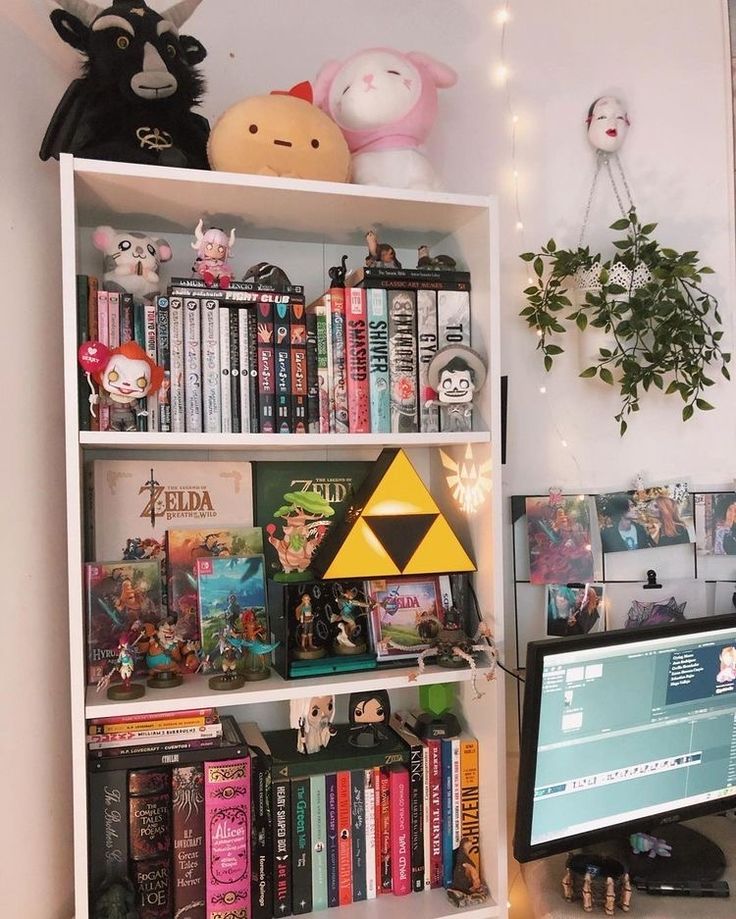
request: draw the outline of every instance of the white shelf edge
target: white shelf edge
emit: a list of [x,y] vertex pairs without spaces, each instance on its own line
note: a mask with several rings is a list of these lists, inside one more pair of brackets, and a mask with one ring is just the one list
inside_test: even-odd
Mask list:
[[[154,714],[195,708],[218,707],[277,702],[328,692],[340,695],[370,689],[373,685],[385,689],[406,688],[415,685],[428,685],[440,683],[463,683],[471,680],[470,668],[454,669],[429,666],[423,675],[419,675],[416,667],[385,669],[286,680],[274,672],[267,680],[250,683],[240,690],[228,691],[211,690],[208,685],[209,676],[195,675],[185,677],[184,683],[177,687],[163,690],[146,688],[146,695],[140,699],[129,701],[112,701],[97,693],[94,685],[86,688],[85,718],[97,718],[133,714]],[[491,685],[486,679],[490,666],[479,664],[476,669],[479,684],[483,687]]]
[[443,446],[489,443],[492,438],[489,431],[459,433],[355,434],[250,434],[158,433],[119,433],[107,432],[79,432],[79,442],[82,447],[101,449],[189,448],[196,449],[263,449],[284,448],[317,449],[374,446],[380,447]]
[[304,179],[291,179],[250,174],[168,167],[76,158],[72,158],[74,173],[92,177],[96,175],[129,177],[135,179],[180,182],[194,182],[200,184],[230,186],[245,188],[262,188],[286,192],[301,191],[325,195],[335,195],[344,197],[399,200],[411,203],[485,209],[489,206],[490,196],[394,188],[383,186],[371,186]]

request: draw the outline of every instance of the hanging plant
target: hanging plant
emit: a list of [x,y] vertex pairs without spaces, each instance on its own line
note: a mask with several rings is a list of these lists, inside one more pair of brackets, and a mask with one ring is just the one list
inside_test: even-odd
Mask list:
[[[591,326],[610,335],[609,347],[600,347],[594,362],[580,373],[581,378],[597,378],[609,385],[618,387],[621,398],[621,409],[615,416],[623,436],[627,428],[627,416],[639,410],[641,395],[653,386],[668,395],[679,394],[684,403],[681,416],[685,422],[698,410],[708,411],[714,407],[702,396],[705,389],[715,384],[705,371],[715,364],[726,379],[731,379],[727,365],[732,355],[721,350],[722,330],[713,330],[712,325],[721,323],[717,300],[702,287],[702,278],[713,270],[700,264],[697,251],[682,252],[662,247],[652,236],[657,224],[641,225],[633,206],[626,216],[611,225],[611,230],[626,231],[625,237],[613,242],[617,254],[607,261],[587,248],[559,249],[553,238],[538,252],[526,252],[520,257],[530,264],[536,279],[524,292],[528,305],[519,313],[538,334],[537,349],[542,352],[545,369],[550,371],[554,358],[565,350],[554,339],[573,325],[583,332]],[[575,290],[582,292],[573,304]]]

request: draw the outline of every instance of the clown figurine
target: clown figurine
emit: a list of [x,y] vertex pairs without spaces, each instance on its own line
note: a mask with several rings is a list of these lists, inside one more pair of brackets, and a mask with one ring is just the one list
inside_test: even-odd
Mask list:
[[[136,342],[128,342],[112,350],[99,341],[89,341],[81,344],[78,355],[79,362],[86,374],[90,390],[89,400],[93,417],[95,405],[99,405],[108,418],[106,429],[116,431],[137,431],[139,419],[148,417],[144,399],[159,390],[164,380],[164,369],[156,364]],[[99,392],[95,394],[92,381],[98,385]]]
[[428,385],[437,393],[437,398],[425,400],[425,406],[438,405],[440,412],[440,427],[441,431],[460,432],[468,432],[472,430],[472,413],[475,396],[485,382],[486,368],[482,359],[475,351],[465,345],[452,345],[440,349],[433,357],[428,368]]

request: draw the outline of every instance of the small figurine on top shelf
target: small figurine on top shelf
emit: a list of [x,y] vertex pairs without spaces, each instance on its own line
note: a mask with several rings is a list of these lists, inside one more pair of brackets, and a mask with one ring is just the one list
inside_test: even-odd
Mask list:
[[402,265],[398,260],[393,246],[387,243],[380,243],[376,234],[372,229],[366,233],[366,240],[368,248],[368,255],[365,260],[365,267],[379,267],[401,269]]
[[[136,342],[129,341],[112,350],[99,341],[87,341],[80,346],[78,354],[79,362],[86,375],[90,391],[89,400],[92,416],[95,417],[95,406],[100,404],[109,408],[109,430],[125,432],[138,430],[139,421],[147,417],[145,398],[159,390],[164,380],[164,369],[155,363]],[[99,392],[95,393],[92,380],[98,385]]]
[[201,278],[208,287],[228,288],[234,276],[234,271],[228,262],[235,242],[235,228],[231,229],[229,237],[222,229],[215,227],[203,231],[203,220],[200,219],[194,232],[195,240],[191,245],[197,254],[192,270],[193,276]]
[[431,256],[429,250],[429,246],[423,245],[418,248],[418,255],[417,268],[423,269],[440,270],[454,270],[457,266],[456,260],[450,256],[442,254],[435,256]]
[[351,730],[348,740],[354,746],[364,748],[372,748],[380,745],[387,736],[386,726],[389,722],[391,709],[388,693],[385,689],[350,694],[348,708],[349,719],[351,726]]
[[[107,690],[107,697],[112,700],[121,701],[126,701],[142,697],[146,693],[143,684],[131,682],[135,669],[135,647],[144,634],[141,630],[135,639],[130,631],[125,631],[118,637],[118,652],[115,664],[98,682],[96,687],[97,691]],[[120,684],[110,685],[115,672],[119,674],[121,680]]]
[[437,399],[430,399],[425,402],[425,406],[436,405],[440,408],[440,430],[452,432],[468,432],[472,430],[472,418],[473,404],[476,394],[483,386],[486,376],[486,367],[480,355],[469,347],[462,345],[451,345],[438,350],[428,366],[428,384],[437,394]]
[[336,735],[337,730],[333,725],[335,714],[335,699],[333,695],[292,699],[290,703],[290,727],[297,731],[296,747],[298,752],[304,754],[312,754],[326,747],[332,737]]
[[365,624],[358,621],[365,618],[365,611],[370,609],[370,603],[365,600],[360,588],[356,586],[344,587],[337,582],[333,587],[333,593],[338,611],[331,614],[330,620],[333,627],[333,653],[339,655],[351,655],[365,653],[367,649],[366,632]]
[[267,262],[259,262],[249,267],[244,275],[242,280],[246,282],[251,282],[278,292],[287,290],[290,286],[291,282],[285,271],[278,266]]
[[109,226],[97,226],[92,237],[93,246],[104,253],[103,272],[103,285],[105,290],[128,293],[139,299],[149,297],[159,293],[162,286],[159,273],[161,263],[172,259],[172,248],[165,239],[158,239],[136,231],[116,230]]

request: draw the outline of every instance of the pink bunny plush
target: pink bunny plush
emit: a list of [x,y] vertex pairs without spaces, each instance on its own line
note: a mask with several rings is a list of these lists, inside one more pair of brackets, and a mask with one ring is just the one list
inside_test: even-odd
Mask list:
[[437,114],[437,90],[454,86],[458,76],[451,68],[420,52],[405,53],[387,48],[361,50],[343,62],[333,61],[323,65],[315,81],[315,103],[327,113],[342,130],[352,155],[352,181],[356,183],[420,189],[436,189],[440,187],[436,174],[420,148],[430,131]]

